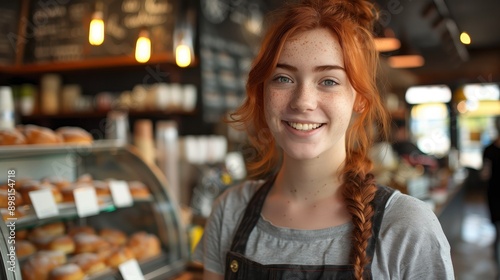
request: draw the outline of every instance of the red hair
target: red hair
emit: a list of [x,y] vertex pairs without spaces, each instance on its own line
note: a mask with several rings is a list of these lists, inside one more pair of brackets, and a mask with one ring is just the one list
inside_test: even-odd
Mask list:
[[249,158],[248,168],[251,174],[260,175],[272,172],[279,164],[281,157],[280,151],[276,146],[266,123],[263,102],[264,84],[276,66],[286,40],[305,31],[320,28],[326,28],[336,35],[342,48],[345,69],[350,82],[357,94],[354,108],[359,114],[353,121],[346,134],[346,150],[347,154],[344,167],[341,173],[343,180],[342,193],[352,218],[353,225],[351,261],[355,268],[356,279],[363,279],[365,265],[370,261],[366,255],[366,247],[371,234],[371,219],[374,210],[371,205],[376,189],[373,176],[369,173],[373,165],[368,157],[368,152],[374,140],[379,138],[378,132],[387,136],[389,118],[376,86],[376,75],[378,64],[378,54],[374,46],[372,30],[374,22],[377,18],[374,6],[369,1],[335,0],[304,0],[287,6],[270,15],[274,19],[264,38],[260,51],[256,57],[250,71],[246,87],[247,97],[242,105],[231,116],[230,122],[247,132],[250,141],[256,150],[255,158]]

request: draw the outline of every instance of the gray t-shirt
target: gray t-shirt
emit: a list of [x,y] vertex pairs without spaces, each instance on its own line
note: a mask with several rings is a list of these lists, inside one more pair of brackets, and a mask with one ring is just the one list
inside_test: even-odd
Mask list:
[[[425,202],[397,191],[388,199],[372,264],[373,279],[455,279],[450,254],[450,247],[435,214]],[[353,225],[349,223],[338,226],[316,230],[302,230],[278,227],[261,217],[249,237],[245,254],[247,258],[262,264],[343,265],[347,264],[350,250],[350,235]],[[193,255],[193,259],[204,264],[204,269],[224,275],[226,254],[229,249],[238,225],[243,215],[247,204],[254,193],[263,183],[263,181],[247,181],[226,191],[216,201],[206,225],[204,234]]]

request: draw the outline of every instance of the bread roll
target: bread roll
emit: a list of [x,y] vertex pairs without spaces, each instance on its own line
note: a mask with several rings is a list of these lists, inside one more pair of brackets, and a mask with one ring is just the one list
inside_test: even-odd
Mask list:
[[57,267],[52,270],[49,275],[49,280],[83,280],[85,276],[85,275],[82,270],[78,265],[72,263],[68,263]]
[[25,126],[24,127],[24,131],[26,139],[26,143],[29,144],[53,144],[62,143],[62,139],[55,132],[48,128],[43,127],[34,125],[27,125]]
[[85,130],[81,128],[77,127],[61,127],[56,130],[55,133],[60,136],[65,143],[91,144],[93,142],[93,138],[91,134]]
[[106,265],[97,254],[91,253],[82,253],[76,255],[69,259],[68,263],[73,263],[77,265],[82,269],[85,274],[94,274],[102,271],[106,269],[107,267]]
[[5,145],[19,145],[26,144],[27,142],[26,138],[22,133],[15,129],[9,129],[11,130],[4,129],[0,129],[0,146]]
[[16,250],[16,254],[18,258],[23,258],[31,255],[35,253],[37,250],[34,244],[29,241],[25,240],[17,240],[15,246]]
[[133,252],[137,260],[143,260],[157,256],[161,253],[161,245],[159,240],[157,236],[142,231],[142,232],[135,233],[131,236],[127,245]]

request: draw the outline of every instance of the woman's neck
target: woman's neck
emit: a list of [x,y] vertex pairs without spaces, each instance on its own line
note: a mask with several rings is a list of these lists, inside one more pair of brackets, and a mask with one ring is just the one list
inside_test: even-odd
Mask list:
[[320,158],[311,160],[297,160],[285,157],[281,168],[276,179],[274,190],[288,197],[293,200],[319,200],[336,194],[341,184],[341,177],[338,175],[342,168],[345,157],[342,156],[329,159],[324,159]]

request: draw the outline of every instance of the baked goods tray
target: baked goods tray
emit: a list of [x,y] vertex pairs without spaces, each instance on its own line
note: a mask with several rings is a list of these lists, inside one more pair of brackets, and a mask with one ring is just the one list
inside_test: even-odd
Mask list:
[[62,143],[54,144],[40,144],[20,145],[0,146],[0,159],[7,158],[23,156],[27,156],[49,154],[69,152],[70,153],[88,153],[92,151],[106,150],[113,149],[118,149],[127,147],[127,145],[121,141],[113,140],[97,140],[90,144],[66,144]]

